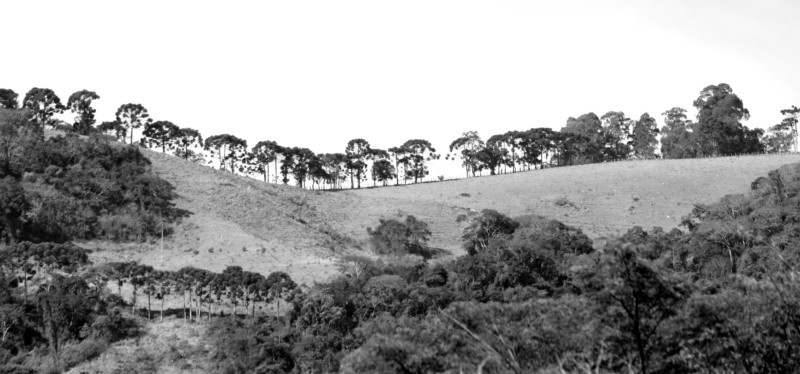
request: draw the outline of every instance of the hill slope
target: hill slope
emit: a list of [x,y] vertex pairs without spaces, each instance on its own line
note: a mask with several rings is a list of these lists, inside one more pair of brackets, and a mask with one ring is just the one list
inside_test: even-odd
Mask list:
[[[179,195],[177,206],[193,212],[164,243],[163,261],[159,243],[127,245],[95,252],[93,261],[138,260],[158,268],[175,269],[189,265],[219,272],[229,265],[241,265],[245,270],[261,272],[284,271],[303,284],[324,280],[336,273],[335,258],[344,253],[365,253],[358,248],[367,248],[367,227],[375,227],[380,218],[400,218],[410,213],[431,224],[432,246],[460,254],[459,237],[466,222],[456,222],[459,215],[470,216],[485,208],[495,209],[509,215],[538,214],[580,227],[594,239],[622,232],[635,225],[646,227],[661,226],[667,229],[677,226],[695,203],[710,203],[727,194],[746,192],[753,180],[784,164],[800,162],[800,155],[778,155],[701,159],[623,162],[550,169],[437,183],[335,192],[309,191],[287,186],[269,184],[219,171],[159,153],[145,151],[156,172],[175,186]],[[87,247],[108,248],[109,243],[83,243]]]
[[400,187],[368,189],[342,192],[352,199],[353,213],[341,212],[348,220],[336,220],[335,228],[354,237],[367,226],[374,224],[378,217],[402,211],[412,214],[431,224],[434,234],[432,245],[461,254],[458,247],[460,231],[467,223],[456,223],[457,214],[472,214],[486,208],[494,209],[511,216],[530,214],[543,215],[581,228],[593,239],[624,232],[636,224],[647,229],[658,225],[668,230],[679,225],[681,218],[690,212],[693,204],[714,202],[725,195],[746,192],[753,180],[784,164],[800,162],[800,155],[793,154],[678,160],[660,160],[607,163],[538,170],[520,173]]
[[286,271],[296,280],[309,283],[314,280],[325,279],[335,272],[333,265],[334,255],[342,253],[350,246],[349,241],[330,230],[325,216],[319,214],[309,200],[323,193],[298,189],[290,186],[273,185],[223,172],[160,153],[142,150],[152,163],[157,174],[174,185],[179,197],[176,202],[177,207],[191,211],[192,215],[175,228],[175,233],[165,239],[163,253],[159,241],[147,244],[111,245],[105,242],[83,243],[85,247],[100,249],[93,256],[94,262],[137,260],[161,269],[175,270],[185,266],[192,266],[219,272],[229,265],[240,265],[245,270],[267,274],[273,271]]

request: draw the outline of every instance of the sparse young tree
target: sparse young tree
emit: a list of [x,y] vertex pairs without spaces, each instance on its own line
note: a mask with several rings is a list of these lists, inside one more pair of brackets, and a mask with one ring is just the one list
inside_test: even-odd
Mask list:
[[128,103],[130,104],[125,104],[119,107],[116,113],[116,119],[122,126],[126,128],[130,136],[130,144],[133,144],[134,130],[143,126],[152,121],[146,108],[140,104],[136,104]]
[[83,135],[87,135],[92,132],[95,121],[95,114],[96,110],[91,106],[93,101],[100,99],[99,95],[92,91],[82,90],[72,94],[68,99],[67,106],[76,116],[74,120],[73,129],[76,133]]

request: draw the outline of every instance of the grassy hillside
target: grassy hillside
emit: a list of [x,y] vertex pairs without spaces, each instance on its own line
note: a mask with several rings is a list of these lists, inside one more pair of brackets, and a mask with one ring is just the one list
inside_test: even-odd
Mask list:
[[677,160],[661,160],[608,163],[549,169],[487,177],[480,177],[448,182],[342,192],[350,199],[352,210],[338,213],[345,219],[335,220],[334,227],[354,237],[364,237],[360,233],[380,217],[402,212],[412,214],[431,224],[434,234],[432,245],[461,254],[458,247],[460,230],[467,224],[455,222],[459,214],[472,214],[483,209],[490,208],[512,216],[528,214],[542,215],[582,228],[593,240],[623,232],[636,224],[647,229],[658,225],[666,229],[677,227],[682,217],[690,212],[693,204],[714,202],[726,194],[745,193],[753,180],[784,164],[800,162],[800,155],[766,155],[756,156]]
[[152,162],[156,173],[174,185],[179,196],[176,202],[179,208],[189,210],[193,214],[177,227],[174,234],[165,240],[163,252],[159,241],[145,244],[110,245],[104,242],[81,243],[84,247],[104,249],[93,254],[94,262],[137,260],[161,269],[175,270],[188,265],[218,272],[230,265],[240,265],[246,270],[268,274],[273,271],[285,271],[301,283],[326,278],[334,272],[333,261],[335,255],[343,253],[351,244],[331,230],[326,216],[319,213],[310,201],[322,194],[281,185],[277,186],[215,170],[171,156],[149,151],[143,151]]
[[[580,227],[593,239],[620,233],[635,225],[675,228],[696,203],[710,203],[727,194],[746,192],[753,180],[784,164],[800,161],[800,155],[780,155],[609,163],[550,169],[437,183],[336,192],[307,191],[290,186],[269,184],[219,171],[155,152],[145,151],[157,173],[175,186],[179,195],[178,207],[193,212],[164,243],[163,260],[159,242],[117,246],[94,253],[94,261],[138,260],[158,268],[175,269],[189,265],[219,272],[229,265],[240,265],[246,270],[267,273],[278,270],[285,271],[300,283],[325,280],[335,273],[335,258],[344,253],[359,252],[359,248],[367,248],[366,228],[376,226],[379,218],[398,218],[411,213],[431,225],[432,236],[431,245],[461,255],[459,235],[466,222],[456,222],[459,215],[470,216],[485,208],[492,208],[509,215],[538,214]],[[83,243],[87,247],[108,248],[108,243]]]

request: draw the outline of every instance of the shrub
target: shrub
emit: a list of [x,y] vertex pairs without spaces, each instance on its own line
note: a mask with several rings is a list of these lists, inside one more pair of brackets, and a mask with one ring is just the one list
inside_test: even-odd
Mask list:
[[374,229],[370,228],[367,229],[373,249],[376,254],[387,255],[418,254],[425,256],[429,256],[427,243],[431,233],[428,229],[427,223],[417,220],[412,214],[406,217],[405,223],[393,219],[385,220],[381,219],[378,227]]
[[474,255],[477,251],[486,249],[489,245],[490,239],[503,236],[511,236],[520,224],[511,218],[491,209],[484,209],[479,216],[473,218],[469,226],[465,228],[462,237],[462,245],[468,254]]

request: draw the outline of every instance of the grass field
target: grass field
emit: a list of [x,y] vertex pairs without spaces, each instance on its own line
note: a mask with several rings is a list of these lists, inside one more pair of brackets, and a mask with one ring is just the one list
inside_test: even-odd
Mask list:
[[460,255],[459,237],[467,222],[456,222],[459,215],[473,216],[482,209],[491,208],[512,216],[534,214],[556,219],[581,228],[598,243],[604,237],[621,233],[633,226],[674,228],[692,208],[692,204],[713,202],[725,195],[746,192],[753,180],[784,164],[800,162],[800,155],[774,155],[678,160],[633,161],[548,169],[435,183],[331,192],[302,190],[291,186],[275,185],[223,172],[151,151],[145,151],[157,173],[174,185],[180,197],[176,205],[194,213],[178,226],[174,235],[164,241],[164,251],[159,243],[117,245],[103,242],[81,243],[87,247],[100,249],[92,255],[95,262],[135,260],[163,269],[176,269],[188,265],[219,272],[229,265],[240,265],[246,270],[267,274],[275,270],[285,271],[300,283],[310,284],[327,279],[336,274],[335,259],[344,253],[367,253],[367,227],[375,227],[381,218],[399,218],[412,214],[429,223],[433,234],[430,245]]
[[357,238],[364,238],[363,230],[383,216],[389,216],[400,211],[414,215],[432,225],[433,236],[432,245],[460,254],[459,235],[466,222],[456,223],[458,214],[472,214],[488,207],[511,216],[533,214],[555,219],[580,228],[595,240],[611,235],[619,234],[636,225],[648,229],[654,226],[660,226],[667,230],[678,226],[682,218],[691,211],[693,204],[713,202],[726,195],[746,192],[753,180],[784,164],[800,162],[800,155],[793,154],[678,160],[662,160],[607,163],[547,169],[437,183],[341,192],[351,200],[352,210],[337,213],[350,219],[335,220],[337,229]]

